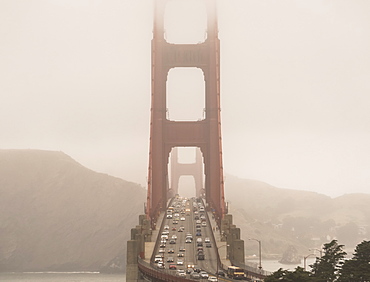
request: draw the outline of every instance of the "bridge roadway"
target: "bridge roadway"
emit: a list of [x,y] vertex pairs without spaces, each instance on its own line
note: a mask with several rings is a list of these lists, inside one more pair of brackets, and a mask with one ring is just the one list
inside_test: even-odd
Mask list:
[[[217,269],[225,268],[232,264],[226,258],[226,242],[222,242],[216,223],[211,212],[202,211],[201,207],[206,208],[203,201],[197,202],[195,198],[189,199],[178,197],[169,200],[168,209],[174,209],[167,217],[167,211],[160,214],[156,230],[153,230],[152,237],[152,242],[145,242],[145,259],[142,261],[153,270],[160,273],[174,275],[179,282],[178,270],[182,269],[186,271],[188,265],[192,265],[205,271],[211,276],[216,276]],[[199,260],[197,254],[198,250],[197,241],[198,238],[202,238],[204,258],[204,260]],[[159,266],[154,260],[156,255],[161,255],[163,261],[164,269]],[[191,234],[193,239],[191,242],[186,242],[187,234]],[[219,277],[219,281],[234,281],[225,277]],[[168,230],[168,239],[161,239],[163,232],[167,233]],[[185,279],[192,279],[192,274],[186,274]],[[220,252],[220,264],[217,263],[218,257],[217,252]],[[205,243],[206,237],[210,240],[209,244]],[[172,239],[173,235],[178,238]],[[170,266],[177,269],[170,269]]]

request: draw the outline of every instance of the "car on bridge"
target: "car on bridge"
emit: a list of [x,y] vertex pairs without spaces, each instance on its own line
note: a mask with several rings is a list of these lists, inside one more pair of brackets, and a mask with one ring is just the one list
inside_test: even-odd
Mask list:
[[213,276],[209,276],[208,279],[208,281],[214,282],[218,281],[217,278],[218,277]]
[[167,262],[174,262],[174,261],[173,257],[168,257],[167,260]]
[[160,255],[155,255],[154,262],[156,263],[164,261],[163,260],[162,256]]
[[209,278],[209,276],[207,272],[203,271],[202,270],[199,274],[201,278]]
[[215,273],[216,275],[220,276],[225,277],[225,273],[221,270],[217,270],[219,271]]
[[183,269],[179,269],[179,271],[178,269],[176,275],[180,277],[186,277],[186,274],[184,270]]
[[178,269],[177,268],[175,264],[170,264],[169,267],[169,269],[174,270]]
[[177,265],[183,265],[184,263],[182,259],[178,259],[177,261]]
[[205,256],[203,252],[198,252],[198,256],[197,254],[198,260],[204,260],[205,258]]
[[199,274],[200,273],[198,273],[194,271],[194,272],[191,273],[190,276],[191,279],[200,279],[201,278]]

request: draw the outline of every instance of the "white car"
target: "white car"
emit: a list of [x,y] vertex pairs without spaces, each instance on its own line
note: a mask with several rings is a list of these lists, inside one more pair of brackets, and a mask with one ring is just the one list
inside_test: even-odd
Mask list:
[[207,272],[203,271],[202,270],[199,274],[201,278],[209,278],[209,276]]
[[180,219],[181,221],[185,221],[185,217],[181,217]]
[[217,278],[218,277],[213,276],[209,276],[208,281],[210,281],[214,282],[218,281]]
[[183,260],[179,259],[177,261],[177,265],[183,265]]
[[179,269],[177,272],[177,276],[184,277],[186,277],[186,274],[184,270],[183,269]]

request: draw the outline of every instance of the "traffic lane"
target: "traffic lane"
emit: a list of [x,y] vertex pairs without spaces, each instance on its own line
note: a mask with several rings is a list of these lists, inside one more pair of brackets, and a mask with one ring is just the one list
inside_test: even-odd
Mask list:
[[[206,271],[212,274],[215,274],[217,270],[217,248],[215,243],[213,240],[213,236],[211,226],[207,216],[206,217],[206,227],[201,227],[202,236],[203,242],[203,249],[205,256],[205,260],[201,261],[199,261],[199,266]],[[207,248],[205,242],[204,242],[206,237],[210,238],[211,242],[211,248]]]

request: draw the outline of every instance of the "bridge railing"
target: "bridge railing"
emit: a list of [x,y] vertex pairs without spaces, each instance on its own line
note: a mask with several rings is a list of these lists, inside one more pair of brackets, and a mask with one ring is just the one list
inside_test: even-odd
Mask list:
[[250,265],[243,264],[237,263],[239,264],[235,264],[235,265],[244,269],[247,276],[248,277],[255,277],[263,279],[264,278],[272,274],[272,272],[263,270],[256,267],[248,266]]
[[166,269],[158,269],[154,268],[151,264],[138,257],[138,267],[141,272],[146,276],[157,279],[160,281],[177,282],[175,281],[184,282],[193,281],[193,280],[185,278],[186,277],[181,277],[174,275],[174,271]]

